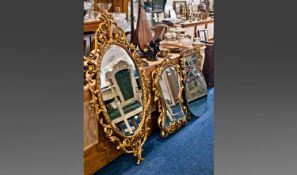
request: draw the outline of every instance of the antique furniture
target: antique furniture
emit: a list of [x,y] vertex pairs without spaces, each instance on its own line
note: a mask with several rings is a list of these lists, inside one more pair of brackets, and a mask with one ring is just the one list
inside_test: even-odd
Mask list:
[[158,110],[160,113],[158,120],[158,124],[161,130],[161,136],[166,136],[171,133],[175,132],[182,126],[187,123],[186,114],[186,108],[183,103],[183,93],[182,75],[180,71],[180,67],[178,64],[174,64],[172,60],[166,57],[157,69],[153,71],[152,75],[153,85],[153,91],[155,91],[155,96],[154,100],[158,102]]
[[149,43],[153,40],[153,35],[151,29],[151,27],[149,23],[144,9],[141,0],[139,0],[139,6],[137,23],[137,27],[135,33],[136,31],[136,39],[138,47],[139,48],[141,52],[145,53],[145,49]]
[[154,27],[154,36],[153,40],[158,39],[156,38],[161,38],[159,39],[163,40],[165,39],[165,35],[168,30],[168,26],[164,24],[159,24],[155,26]]
[[208,43],[204,45],[206,45],[205,54],[205,62],[203,68],[203,74],[205,78],[207,85],[208,88],[210,88],[214,86],[214,44]]
[[[110,87],[111,91],[111,96],[110,94],[102,95],[104,101],[106,105],[112,104],[112,99],[114,101],[115,109],[111,106],[109,107],[108,114],[113,124],[119,127],[124,134],[128,135],[132,135],[137,128],[139,123],[136,121],[143,116],[140,115],[143,110],[142,104],[141,93],[136,82],[136,77],[134,77],[134,69],[131,64],[123,60],[120,60],[112,66],[111,71],[105,73],[105,80],[111,83]],[[108,99],[104,99],[105,96]],[[132,122],[132,125],[128,122]],[[121,49],[120,47],[116,49]]]
[[199,48],[195,48],[184,50],[181,54],[182,56],[180,65],[181,64],[185,89],[184,94],[184,100],[187,106],[188,111],[191,115],[190,116],[198,117],[202,115],[205,111],[207,106],[207,86],[203,75],[201,70],[202,68],[202,55],[200,55]]
[[[136,48],[128,42],[124,32],[113,20],[113,16],[104,10],[100,16],[98,28],[95,34],[95,49],[86,60],[84,64],[86,68],[85,75],[92,98],[90,102],[94,109],[99,123],[104,130],[106,137],[115,144],[117,149],[122,150],[127,153],[132,153],[136,159],[138,164],[145,159],[142,158],[142,147],[146,140],[149,130],[147,123],[150,118],[150,96],[144,68],[140,59],[136,52]],[[139,84],[135,83],[139,78]]]
[[181,23],[182,28],[186,29],[186,33],[189,33],[195,37],[197,37],[198,31],[199,30],[207,29],[208,31],[208,39],[211,40],[214,38],[214,19],[212,18],[208,18],[204,20],[194,21],[188,21]]
[[146,5],[145,9],[147,13],[151,13],[152,23],[152,25],[155,25],[160,23],[163,18],[164,20],[164,9],[166,1],[162,0],[150,0],[145,2],[145,7]]

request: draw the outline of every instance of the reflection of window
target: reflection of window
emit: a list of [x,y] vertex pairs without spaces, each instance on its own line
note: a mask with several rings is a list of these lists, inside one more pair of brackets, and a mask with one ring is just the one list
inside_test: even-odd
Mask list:
[[165,7],[166,0],[144,0],[144,9],[147,11],[152,11],[159,10],[164,11],[164,7]]
[[128,123],[133,133],[137,128],[137,125],[134,118],[132,118],[128,120]]
[[116,98],[112,98],[112,99],[104,101],[105,105],[107,110],[110,111],[116,109],[117,107],[114,101],[115,99]]
[[187,67],[186,89],[186,97],[188,102],[189,102],[198,98],[206,94],[207,93],[205,81],[204,83],[204,78],[202,74],[198,68],[197,67],[197,63],[198,59],[197,54],[192,54],[187,57],[187,63],[190,65],[188,66]]
[[[126,135],[130,135],[133,134],[138,127],[138,125],[139,125],[141,121],[141,117],[137,115],[132,117],[126,120],[129,122],[127,122],[128,126],[126,125],[125,121],[120,122],[114,125],[117,127],[115,128],[119,128],[122,133]],[[132,133],[130,133],[128,127],[131,129]]]
[[117,128],[120,128],[121,130],[124,134],[128,134],[129,132],[127,127],[125,123],[123,122],[121,122],[117,124]]
[[108,89],[102,91],[102,97],[105,103],[108,115],[113,124],[125,135],[130,135],[134,133],[137,127],[141,120],[141,112],[143,111],[142,102],[141,98],[142,98],[141,92],[139,92],[140,86],[139,88],[136,82],[136,77],[139,79],[138,73],[134,66],[125,61],[121,60],[113,64],[110,71],[106,72],[105,77],[109,82]]

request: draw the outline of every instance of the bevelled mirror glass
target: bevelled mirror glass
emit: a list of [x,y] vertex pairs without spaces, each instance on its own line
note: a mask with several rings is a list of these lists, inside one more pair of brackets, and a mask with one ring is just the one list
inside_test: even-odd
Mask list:
[[179,99],[179,95],[181,79],[173,67],[166,67],[168,68],[164,69],[159,80],[159,84],[161,91],[162,97],[162,101],[165,105],[166,115],[165,121],[165,125],[166,129],[170,128],[171,125],[175,122],[180,119],[183,119],[184,115],[181,104]]
[[191,49],[186,51],[183,53],[182,64],[184,78],[185,90],[185,95],[184,95],[188,110],[192,116],[197,117],[199,117],[206,111],[207,107],[207,86],[203,75],[200,68],[198,67],[203,67],[199,64],[201,64],[203,58],[201,57],[199,53],[199,49],[195,48],[196,49]]
[[159,120],[159,126],[161,129],[161,135],[166,136],[171,133],[175,132],[178,129],[184,124],[186,123],[186,114],[185,107],[183,104],[183,97],[182,91],[183,87],[182,82],[182,77],[181,73],[179,69],[179,65],[175,65],[169,58],[166,58],[158,69],[153,72],[154,79],[154,88],[156,91],[156,96],[155,100],[158,100],[159,109],[160,115]]
[[115,45],[111,45],[106,51],[102,59],[101,65],[100,82],[102,97],[105,106],[107,110],[108,115],[111,122],[116,128],[120,132],[127,136],[132,135],[137,130],[142,118],[143,114],[143,101],[142,96],[143,96],[139,77],[137,68],[134,63],[130,56],[122,47]]

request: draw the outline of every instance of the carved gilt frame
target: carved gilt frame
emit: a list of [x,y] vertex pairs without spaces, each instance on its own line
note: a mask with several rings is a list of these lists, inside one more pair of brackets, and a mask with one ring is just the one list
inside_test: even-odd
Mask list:
[[[199,46],[194,47],[189,49],[186,49],[181,52],[181,63],[185,63],[183,62],[184,60],[184,58],[188,57],[190,55],[194,54],[198,57],[197,64],[197,65],[201,72],[203,67],[203,62],[202,62],[203,57],[200,53],[200,49]],[[185,64],[181,64],[182,67]]]
[[[184,106],[183,89],[184,87],[182,81],[183,83],[183,77],[180,70],[180,66],[177,64],[175,64],[173,60],[172,60],[168,57],[166,57],[158,67],[157,69],[152,72],[152,77],[153,83],[152,88],[155,93],[154,100],[158,105],[158,110],[160,113],[160,115],[158,119],[158,125],[161,130],[161,136],[164,137],[168,136],[170,134],[175,132],[179,129],[184,125],[187,124],[187,116],[186,118],[187,113],[187,109],[185,105]],[[179,92],[179,96],[178,98],[184,114],[183,119],[174,120],[173,124],[171,124],[169,128],[165,128],[166,112],[166,105],[163,99],[160,84],[159,86],[159,81],[162,75],[163,71],[169,67],[173,67],[180,79],[179,85],[180,83]]]
[[[96,113],[96,117],[98,121],[102,127],[107,138],[116,145],[116,148],[125,152],[133,154],[137,161],[136,163],[139,164],[144,160],[142,157],[142,147],[146,140],[150,129],[147,124],[150,119],[150,99],[149,86],[148,81],[145,75],[145,70],[140,58],[136,52],[136,48],[133,44],[129,44],[124,31],[115,23],[111,14],[110,15],[105,9],[101,14],[99,20],[99,24],[95,34],[95,50],[91,53],[89,57],[85,59],[84,63],[85,71],[85,78],[87,82],[87,85],[92,95],[92,99],[90,103],[94,108]],[[111,122],[102,98],[100,83],[101,62],[106,51],[113,45],[119,46],[125,50],[130,57],[138,71],[141,82],[141,88],[143,95],[143,116],[141,121],[136,131],[131,135],[127,136],[117,130],[115,126]]]

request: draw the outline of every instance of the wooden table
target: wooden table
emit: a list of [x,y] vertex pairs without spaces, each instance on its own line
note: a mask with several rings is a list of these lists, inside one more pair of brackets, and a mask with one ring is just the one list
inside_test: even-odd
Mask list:
[[181,27],[185,28],[188,27],[200,25],[206,25],[210,23],[213,23],[214,21],[214,19],[212,18],[208,18],[208,19],[196,21],[187,21],[183,23],[181,23]]
[[99,21],[93,21],[89,22],[84,22],[84,33],[87,33],[96,32],[97,29],[99,24]]
[[208,34],[208,39],[211,40],[214,38],[214,19],[209,17],[209,18],[205,20],[193,21],[187,21],[183,23],[181,23],[181,27],[187,29],[186,33],[188,33],[195,37],[197,37],[197,31],[200,29],[208,29],[209,33]]

